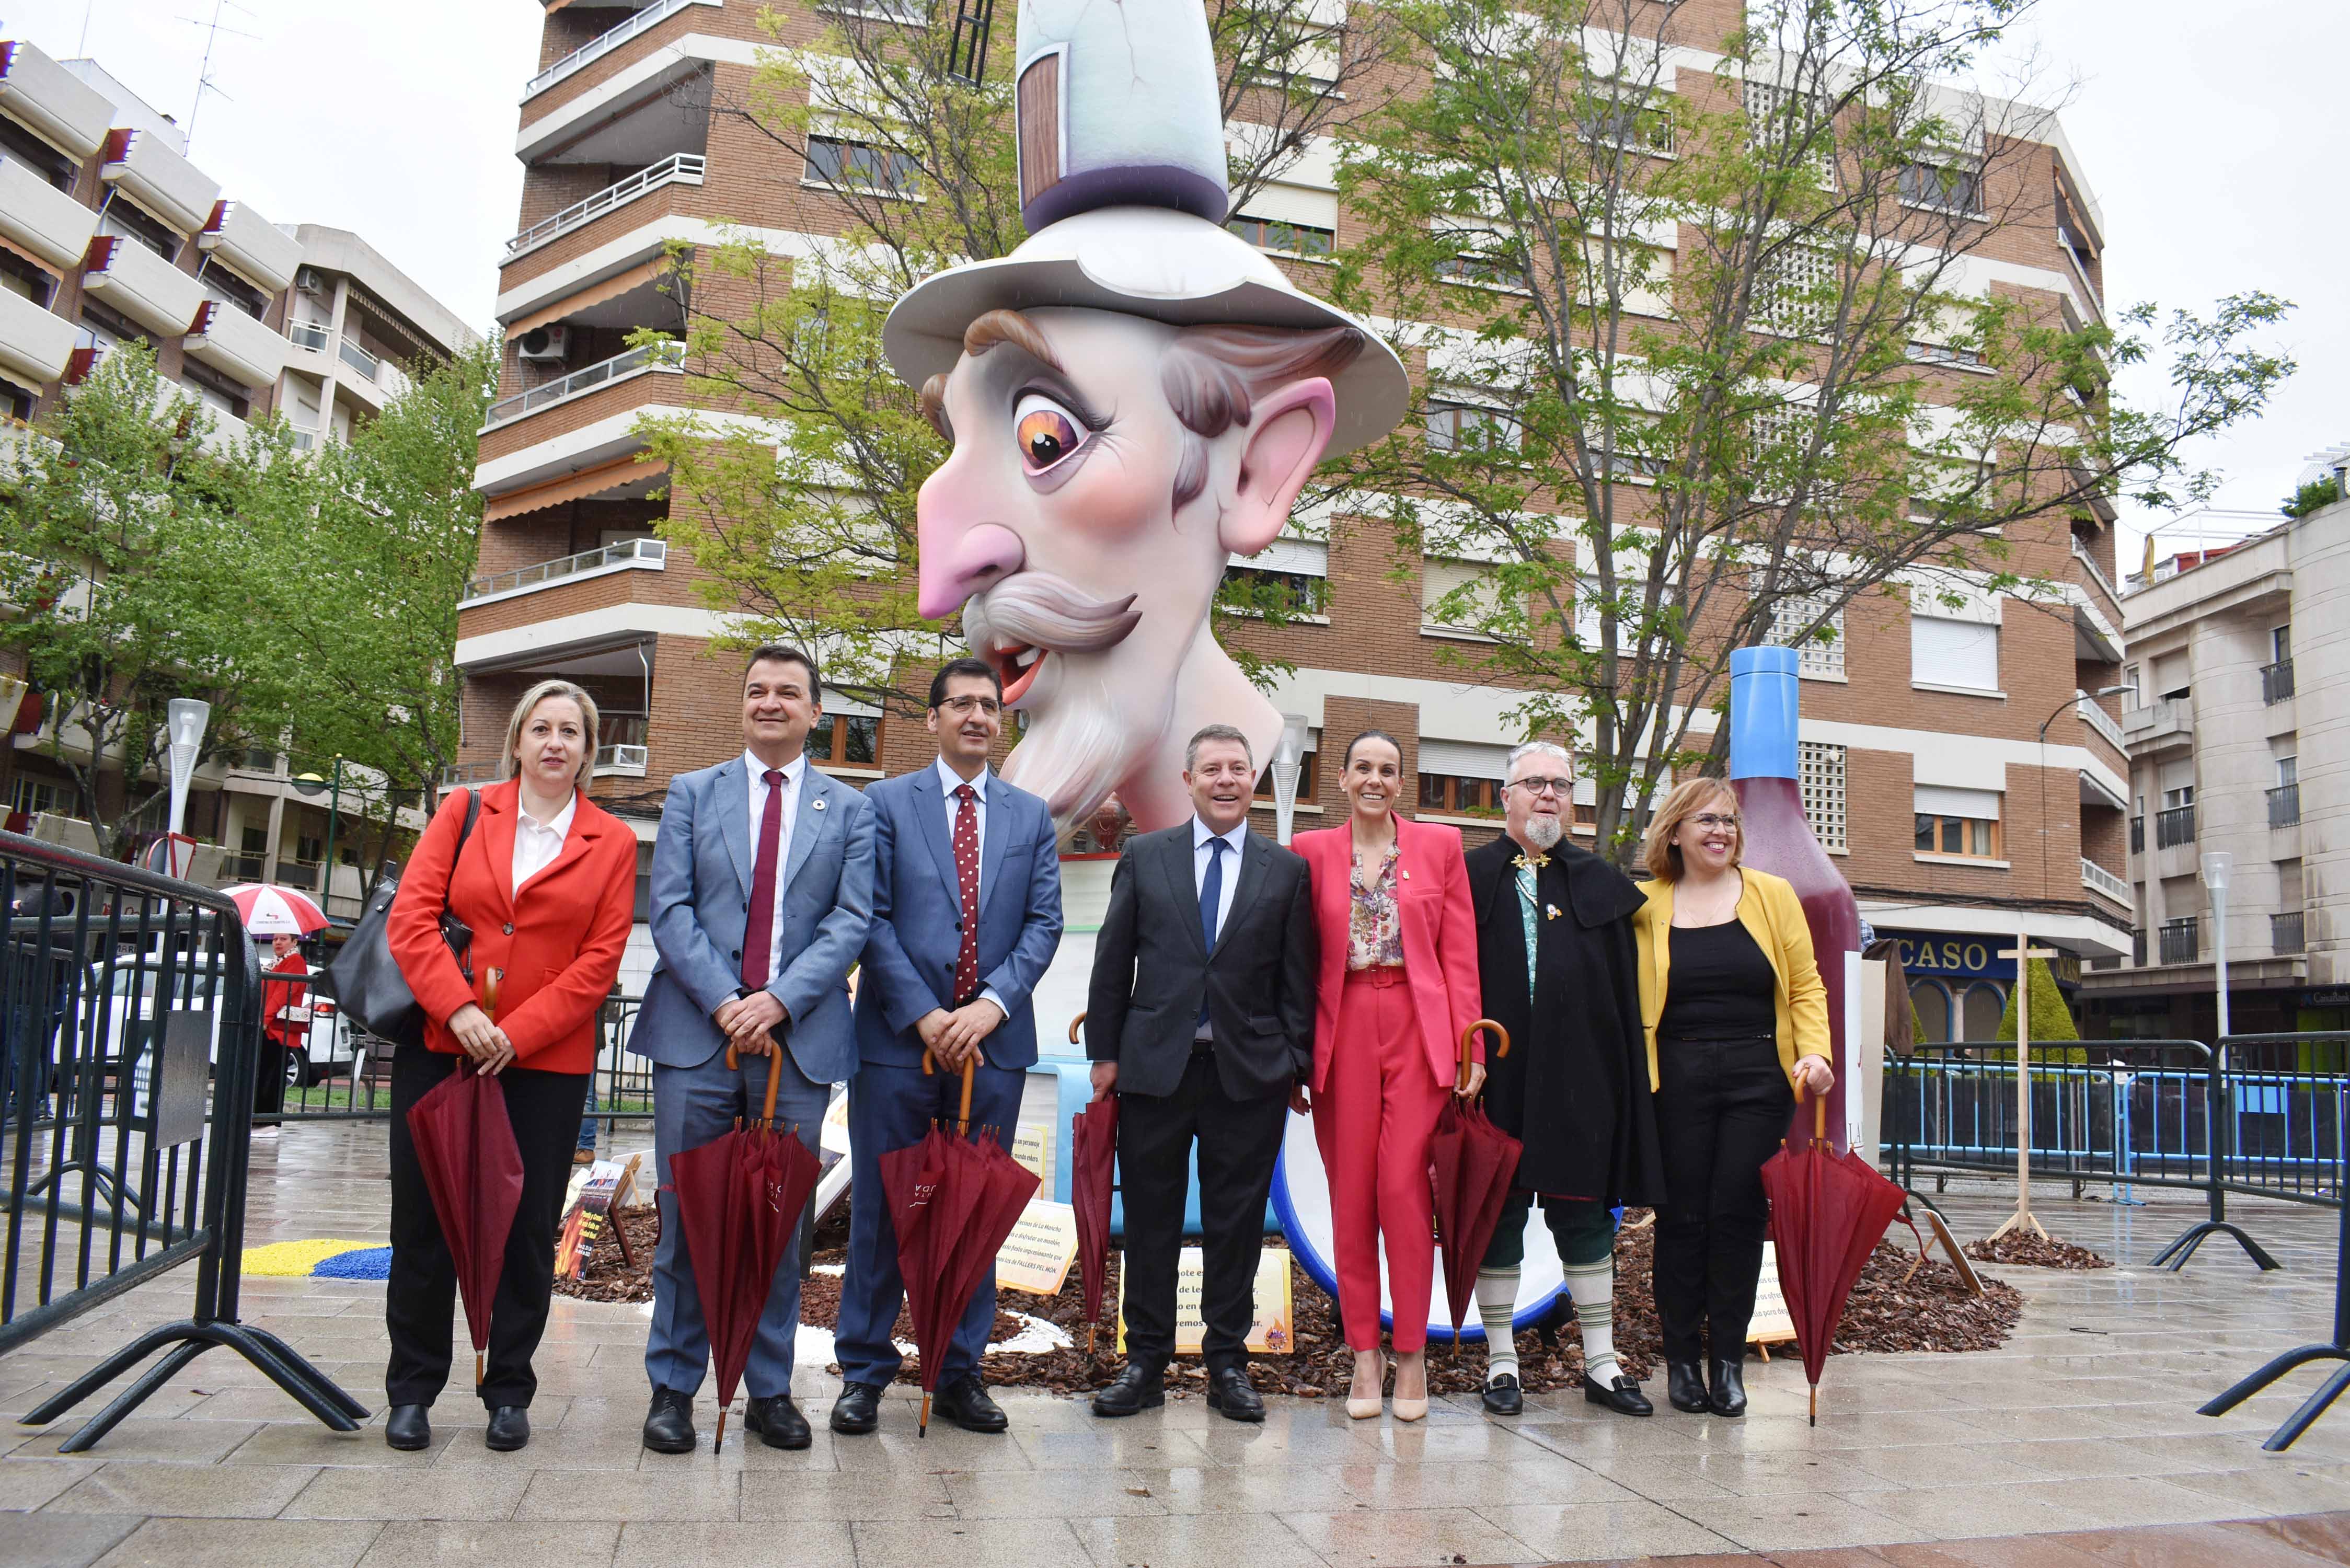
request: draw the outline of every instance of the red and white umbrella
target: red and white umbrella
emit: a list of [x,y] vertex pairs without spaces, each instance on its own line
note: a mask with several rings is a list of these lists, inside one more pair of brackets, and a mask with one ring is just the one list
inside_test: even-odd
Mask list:
[[311,895],[286,887],[264,884],[242,884],[222,889],[235,902],[248,933],[257,936],[304,935],[325,929],[330,924],[327,915]]

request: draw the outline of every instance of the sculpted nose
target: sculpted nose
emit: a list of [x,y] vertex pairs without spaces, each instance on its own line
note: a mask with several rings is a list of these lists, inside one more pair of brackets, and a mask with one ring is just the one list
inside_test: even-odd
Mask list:
[[953,466],[951,462],[924,485],[918,503],[918,611],[924,618],[940,619],[958,609],[970,597],[1022,568],[1025,551],[1018,535],[1003,524],[976,520],[972,502],[958,497],[953,483],[941,484]]

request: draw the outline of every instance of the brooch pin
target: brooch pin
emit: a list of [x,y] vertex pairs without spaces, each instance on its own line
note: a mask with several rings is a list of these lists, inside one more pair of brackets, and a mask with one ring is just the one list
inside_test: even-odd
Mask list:
[[1400,874],[1402,879],[1408,880],[1411,877],[1409,870],[1403,870]]
[[1545,854],[1536,854],[1530,858],[1527,855],[1521,853],[1511,863],[1515,867],[1521,868],[1536,868],[1546,867],[1550,862],[1550,857]]
[[820,797],[811,803],[813,809],[819,812],[826,809],[827,802]]
[[1546,918],[1554,919],[1560,917],[1561,911],[1555,904],[1545,904]]

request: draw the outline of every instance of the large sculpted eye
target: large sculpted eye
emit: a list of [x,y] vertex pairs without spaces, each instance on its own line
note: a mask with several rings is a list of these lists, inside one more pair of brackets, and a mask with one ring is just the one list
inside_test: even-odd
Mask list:
[[1084,428],[1070,412],[1049,397],[1033,392],[1023,395],[1014,407],[1015,438],[1026,470],[1034,475],[1050,470],[1080,448],[1087,437]]

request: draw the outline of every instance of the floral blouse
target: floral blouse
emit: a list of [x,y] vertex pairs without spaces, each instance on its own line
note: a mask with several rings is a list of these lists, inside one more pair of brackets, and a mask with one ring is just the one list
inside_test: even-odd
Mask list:
[[1367,882],[1359,849],[1352,851],[1350,880],[1351,903],[1347,967],[1349,971],[1400,965],[1404,962],[1400,917],[1398,900],[1398,867],[1399,842],[1391,844]]

